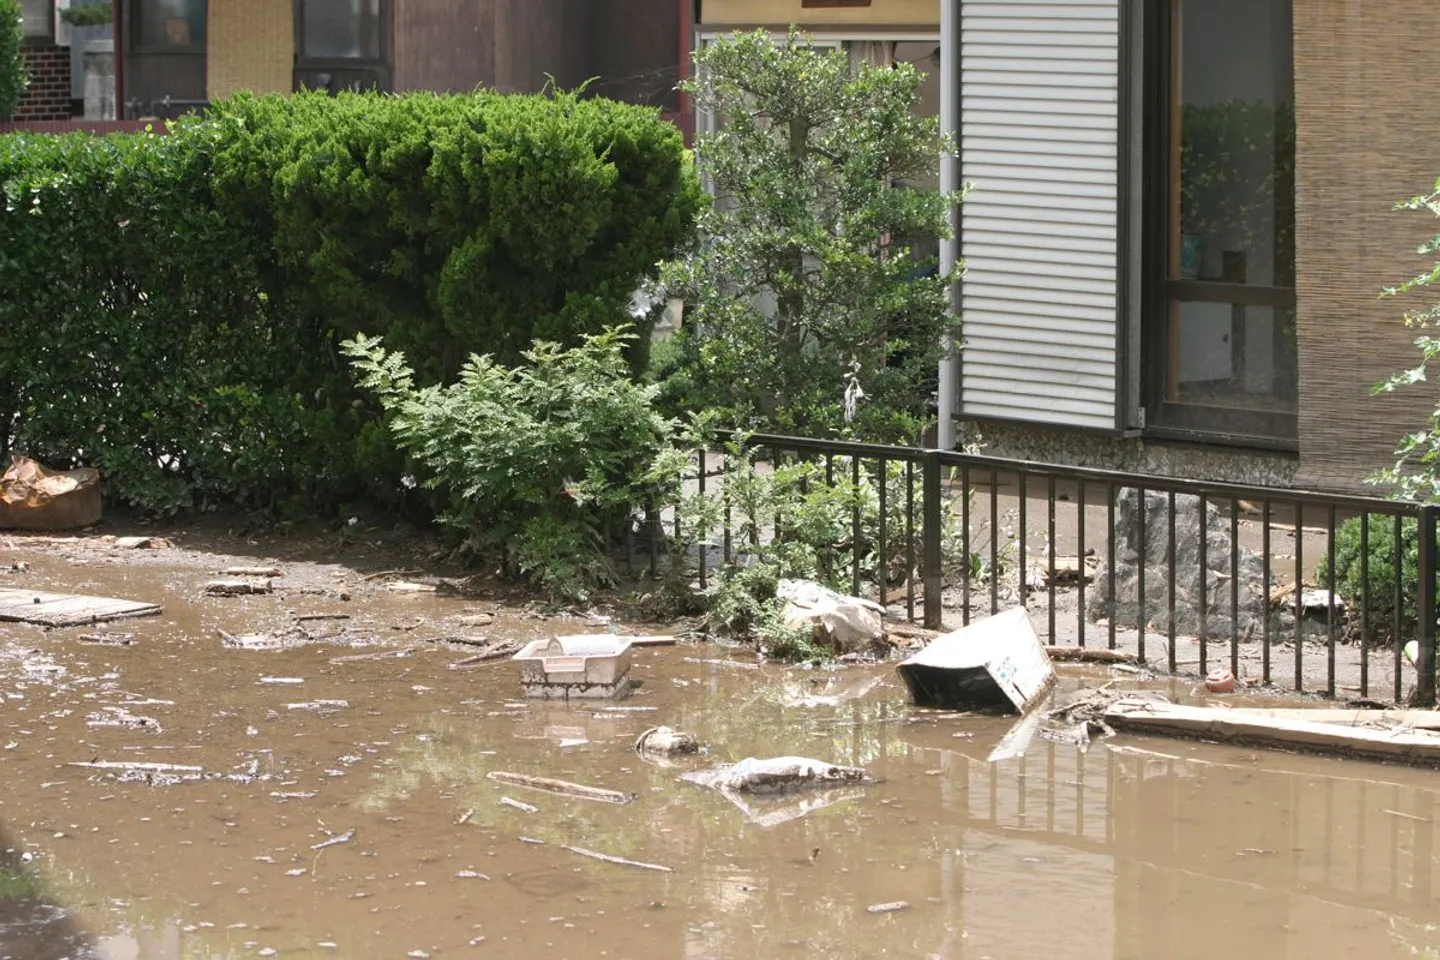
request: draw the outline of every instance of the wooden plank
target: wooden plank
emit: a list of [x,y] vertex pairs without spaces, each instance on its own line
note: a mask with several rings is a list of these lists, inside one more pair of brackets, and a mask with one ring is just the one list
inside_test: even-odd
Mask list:
[[1233,708],[1232,712],[1252,716],[1291,720],[1302,720],[1354,727],[1407,727],[1415,729],[1440,731],[1440,711],[1418,710],[1369,710],[1334,708]]
[[7,588],[0,590],[0,622],[22,622],[48,627],[59,627],[87,625],[103,621],[160,614],[162,608],[156,604],[121,599],[68,594],[58,594],[27,590]]
[[1440,766],[1440,736],[1419,731],[1385,730],[1287,718],[1258,716],[1238,710],[1174,705],[1156,701],[1128,699],[1115,702],[1106,712],[1103,719],[1117,730],[1194,738],[1217,742],[1234,742],[1342,756]]

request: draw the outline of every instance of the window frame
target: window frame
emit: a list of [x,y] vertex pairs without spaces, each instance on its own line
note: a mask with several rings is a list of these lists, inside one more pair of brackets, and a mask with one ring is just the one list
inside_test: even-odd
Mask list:
[[55,0],[43,0],[48,7],[47,32],[43,34],[31,34],[25,32],[24,23],[24,0],[21,1],[22,26],[21,47],[41,47],[55,45],[58,38],[57,23],[58,15]]
[[1172,342],[1172,314],[1182,302],[1220,303],[1296,312],[1297,288],[1181,278],[1173,268],[1172,228],[1178,213],[1173,204],[1178,192],[1178,132],[1175,127],[1174,92],[1179,79],[1178,22],[1180,0],[1165,0],[1146,6],[1142,39],[1143,114],[1142,157],[1144,203],[1142,217],[1141,401],[1146,414],[1141,428],[1146,436],[1285,451],[1298,451],[1298,412],[1264,411],[1168,400],[1170,374],[1179,346]]
[[204,39],[197,44],[193,38],[189,45],[184,46],[144,43],[142,39],[144,34],[141,28],[142,6],[147,0],[133,0],[126,5],[124,12],[126,41],[129,53],[144,55],[200,56],[206,54],[208,49],[208,7],[210,0],[204,0],[207,29]]
[[376,23],[378,34],[378,56],[344,57],[319,57],[306,54],[304,20],[305,4],[310,0],[295,0],[293,5],[294,19],[295,67],[302,70],[327,69],[343,70],[348,68],[387,67],[390,61],[392,37],[393,3],[389,0],[378,0],[378,13]]

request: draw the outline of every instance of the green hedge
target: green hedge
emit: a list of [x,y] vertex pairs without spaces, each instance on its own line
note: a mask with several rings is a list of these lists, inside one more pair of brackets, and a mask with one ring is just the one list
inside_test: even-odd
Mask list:
[[385,504],[399,496],[403,466],[374,410],[359,402],[336,344],[357,332],[380,336],[408,353],[423,383],[451,379],[472,351],[513,362],[537,336],[569,343],[622,321],[631,292],[690,232],[701,198],[678,132],[650,110],[571,96],[480,95],[241,97],[216,105],[206,120],[181,123],[167,136],[0,137],[0,451],[26,452],[58,465],[81,462],[99,465],[120,497],[145,509],[179,509],[200,503],[271,507],[291,501],[321,511],[360,501]]

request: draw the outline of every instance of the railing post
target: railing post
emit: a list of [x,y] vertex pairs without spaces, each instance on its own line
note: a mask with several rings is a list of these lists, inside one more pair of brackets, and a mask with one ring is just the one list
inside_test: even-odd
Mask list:
[[923,506],[923,598],[924,626],[928,629],[940,629],[943,621],[942,593],[943,589],[942,548],[943,519],[940,451],[930,450],[923,454],[922,486]]
[[1436,522],[1440,515],[1440,508],[1427,505],[1420,508],[1418,523],[1418,558],[1417,569],[1419,584],[1418,608],[1417,697],[1419,706],[1434,706],[1436,702],[1436,666],[1435,653],[1437,600],[1436,577]]

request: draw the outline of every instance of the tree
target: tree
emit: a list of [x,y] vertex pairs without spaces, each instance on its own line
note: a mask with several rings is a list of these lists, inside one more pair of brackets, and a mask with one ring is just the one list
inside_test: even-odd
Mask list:
[[28,84],[28,77],[21,51],[23,35],[22,13],[18,0],[0,0],[0,123],[12,117]]
[[[1403,437],[1397,448],[1395,465],[1376,474],[1372,482],[1392,485],[1398,496],[1430,502],[1440,500],[1440,404],[1436,405],[1424,427]],[[1406,326],[1422,331],[1414,341],[1422,356],[1415,366],[1394,375],[1375,386],[1374,393],[1385,393],[1426,381],[1430,364],[1440,353],[1440,339],[1424,331],[1440,326],[1440,303],[1405,314]],[[1396,286],[1385,288],[1381,297],[1396,297],[1440,284],[1440,260],[1430,268]],[[1433,193],[1412,198],[1397,205],[1402,210],[1427,210],[1440,217],[1440,180],[1436,180]],[[1418,247],[1420,256],[1433,256],[1440,252],[1440,234]]]
[[942,336],[957,325],[947,314],[947,288],[954,276],[941,274],[934,259],[915,256],[911,244],[945,235],[947,204],[961,201],[913,183],[936,172],[942,144],[936,119],[916,114],[921,76],[912,65],[851,64],[845,52],[819,50],[796,31],[780,44],[759,30],[718,40],[696,55],[697,80],[681,86],[719,120],[719,132],[700,138],[696,161],[715,192],[715,204],[700,217],[701,238],[694,249],[662,271],[667,290],[685,302],[684,326],[673,349],[667,385],[671,397],[688,406],[718,408],[737,422],[799,432],[913,441],[924,423]]

